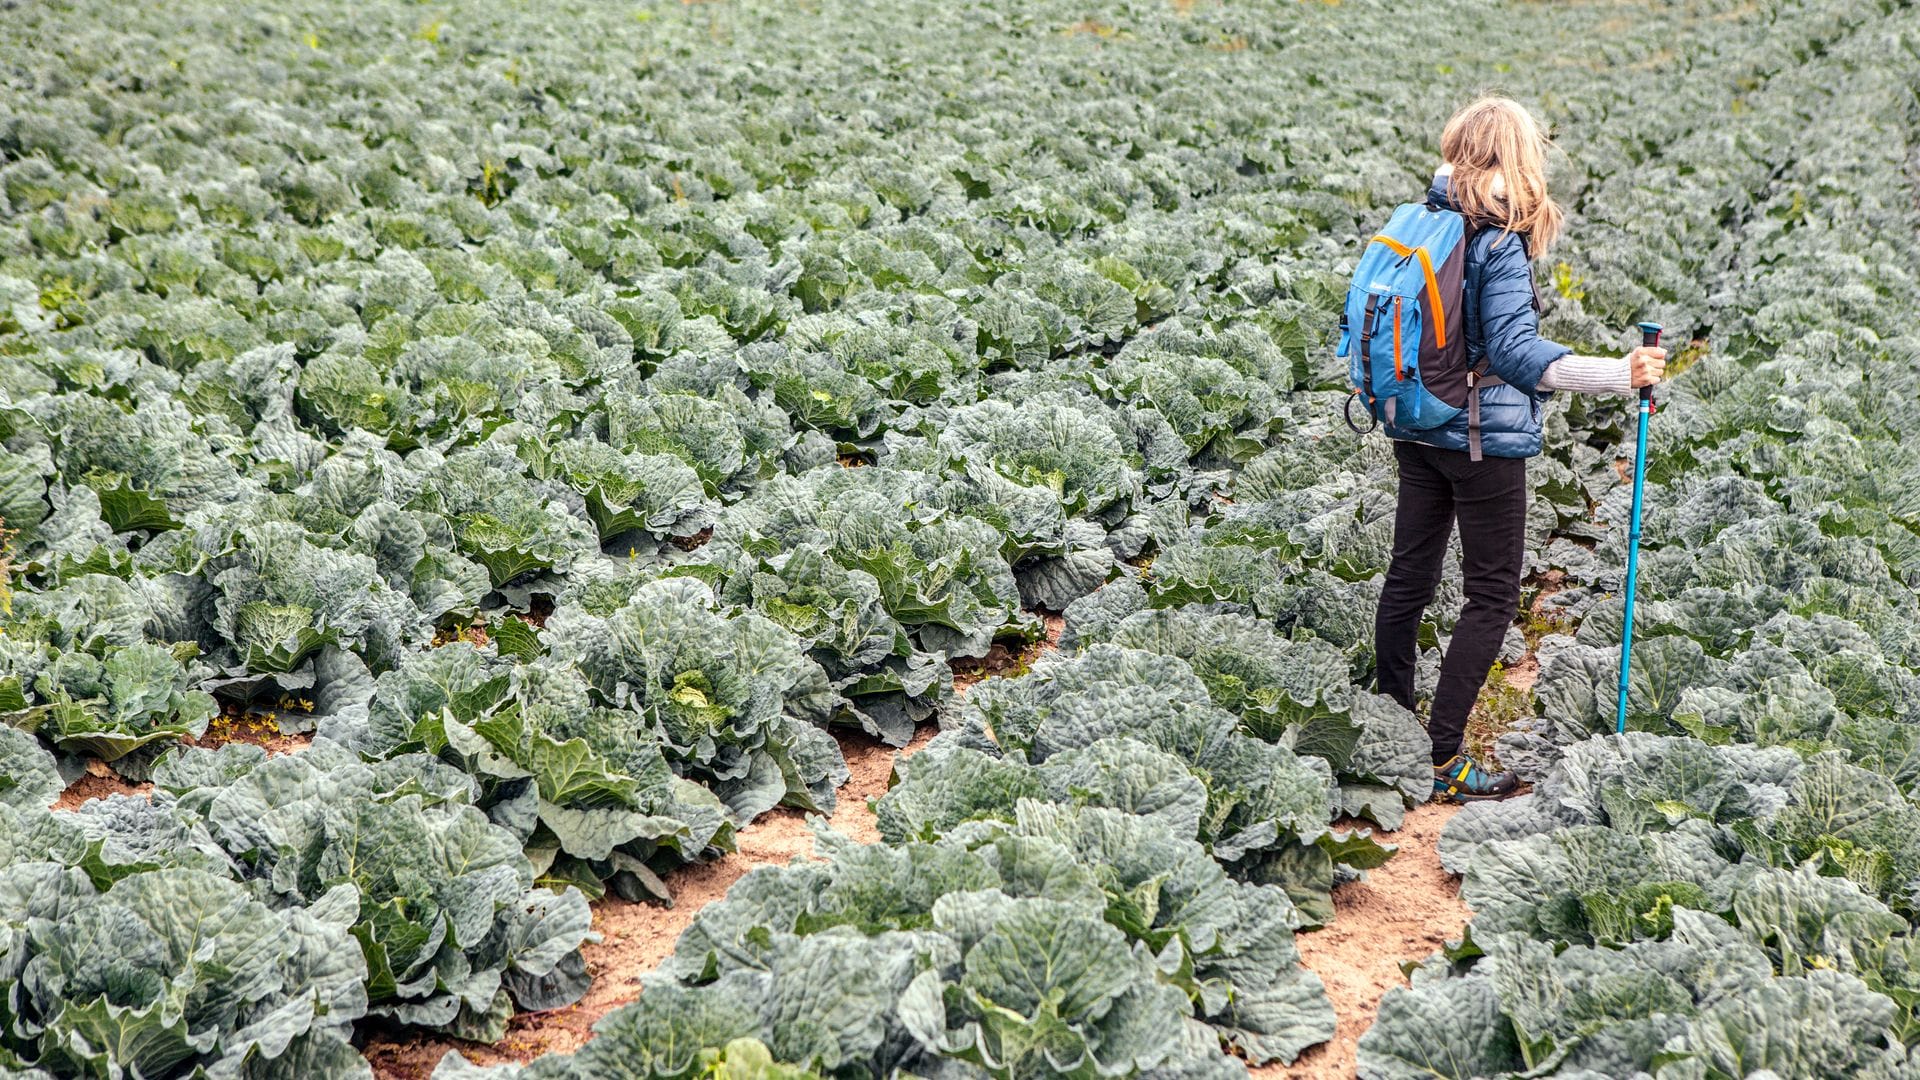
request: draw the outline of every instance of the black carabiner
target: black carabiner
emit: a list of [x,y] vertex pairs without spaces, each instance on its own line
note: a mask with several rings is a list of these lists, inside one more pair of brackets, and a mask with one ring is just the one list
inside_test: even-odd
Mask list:
[[1360,389],[1355,389],[1350,394],[1343,408],[1343,418],[1348,427],[1358,435],[1366,435],[1379,428],[1379,419],[1369,407],[1370,427],[1363,429],[1357,426],[1351,418],[1351,407],[1355,400],[1359,398],[1361,394]]

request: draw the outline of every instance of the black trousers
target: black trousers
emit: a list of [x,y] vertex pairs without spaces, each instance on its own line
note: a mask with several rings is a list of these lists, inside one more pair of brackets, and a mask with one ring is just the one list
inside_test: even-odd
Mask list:
[[1467,454],[1400,440],[1394,444],[1400,479],[1391,562],[1382,591],[1375,622],[1376,679],[1380,691],[1413,708],[1418,628],[1437,587],[1450,536],[1457,519],[1462,543],[1465,605],[1446,651],[1428,722],[1435,765],[1460,752],[1467,719],[1518,609],[1525,540],[1527,495],[1525,459],[1489,457],[1474,463]]

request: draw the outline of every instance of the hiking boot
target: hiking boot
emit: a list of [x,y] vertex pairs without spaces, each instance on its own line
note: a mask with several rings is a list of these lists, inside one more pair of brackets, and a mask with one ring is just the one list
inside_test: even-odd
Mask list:
[[1464,755],[1456,755],[1444,764],[1434,766],[1434,781],[1433,800],[1464,802],[1502,799],[1514,793],[1519,785],[1518,777],[1512,772],[1491,772]]

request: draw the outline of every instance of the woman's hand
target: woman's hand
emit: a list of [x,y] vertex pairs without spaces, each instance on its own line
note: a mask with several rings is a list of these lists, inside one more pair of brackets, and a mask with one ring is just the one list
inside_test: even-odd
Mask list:
[[1636,389],[1656,385],[1664,379],[1665,369],[1666,349],[1652,346],[1641,346],[1634,349],[1626,358],[1629,364],[1631,386]]

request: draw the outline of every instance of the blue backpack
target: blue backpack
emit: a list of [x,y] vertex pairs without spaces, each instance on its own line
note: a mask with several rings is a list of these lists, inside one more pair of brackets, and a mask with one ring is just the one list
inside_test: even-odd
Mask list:
[[[1345,410],[1347,424],[1362,435],[1384,422],[1391,429],[1422,431],[1443,426],[1466,409],[1472,434],[1478,435],[1478,386],[1496,385],[1498,377],[1468,369],[1463,275],[1467,248],[1473,232],[1461,213],[1429,203],[1398,206],[1385,227],[1370,239],[1353,273],[1340,325],[1338,356],[1348,360],[1351,391]],[[1355,424],[1351,406],[1358,399],[1374,421],[1364,429]]]

